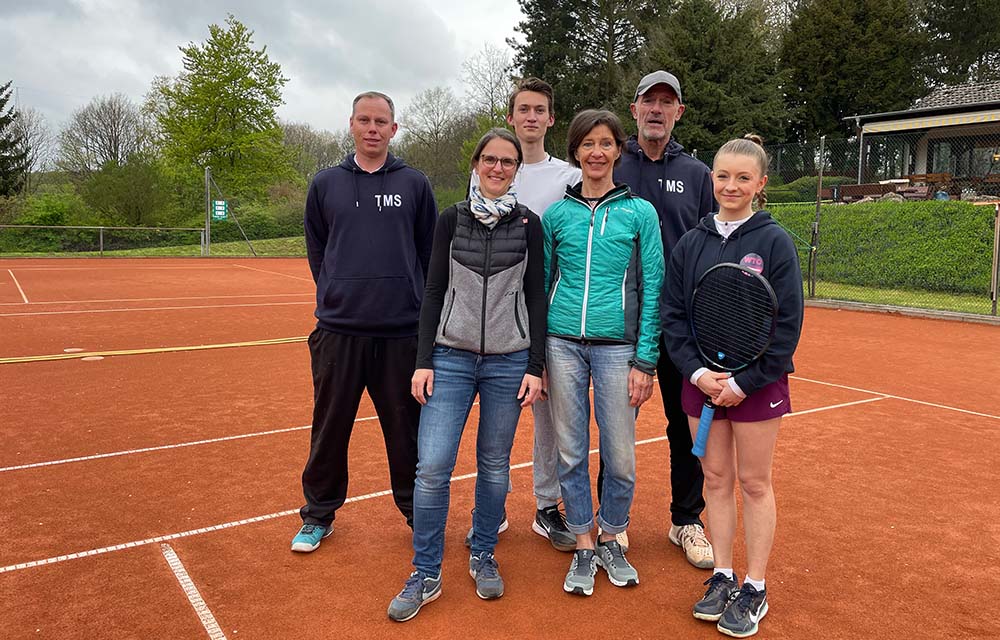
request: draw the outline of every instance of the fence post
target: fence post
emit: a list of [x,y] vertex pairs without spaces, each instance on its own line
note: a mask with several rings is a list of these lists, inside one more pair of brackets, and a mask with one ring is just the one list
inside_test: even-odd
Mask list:
[[1000,270],[997,269],[1000,267],[1000,203],[995,204],[994,233],[993,258],[991,281],[992,315],[997,317],[998,311],[998,285],[1000,285]]
[[819,166],[817,177],[816,206],[815,218],[812,227],[812,232],[810,244],[810,249],[808,269],[808,294],[809,298],[815,298],[818,237],[819,229],[821,206],[821,197],[823,178],[823,172],[825,165],[825,135],[820,137]]
[[102,258],[104,254],[104,228],[102,225],[99,229],[99,254]]
[[211,194],[210,190],[211,178],[211,171],[210,166],[205,166],[205,215],[204,247],[203,256],[210,256],[211,228]]

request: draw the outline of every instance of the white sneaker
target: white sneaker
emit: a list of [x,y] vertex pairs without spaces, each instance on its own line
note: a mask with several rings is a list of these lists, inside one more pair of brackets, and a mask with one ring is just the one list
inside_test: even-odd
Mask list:
[[[629,544],[629,540],[628,536],[627,531],[623,531],[615,535],[615,540],[617,541],[623,552],[628,552]],[[602,535],[602,531],[601,527],[598,527],[598,538]]]
[[702,526],[698,524],[688,524],[683,526],[671,525],[668,536],[672,543],[682,548],[690,564],[702,569],[712,569],[714,565],[714,555],[712,546],[707,537]]

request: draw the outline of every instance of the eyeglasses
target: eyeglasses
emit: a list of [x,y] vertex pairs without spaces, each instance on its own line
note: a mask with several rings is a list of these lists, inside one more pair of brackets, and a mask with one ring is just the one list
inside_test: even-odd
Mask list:
[[506,157],[501,158],[490,155],[481,155],[479,159],[484,164],[489,167],[493,167],[499,162],[503,169],[511,169],[517,166],[517,159]]

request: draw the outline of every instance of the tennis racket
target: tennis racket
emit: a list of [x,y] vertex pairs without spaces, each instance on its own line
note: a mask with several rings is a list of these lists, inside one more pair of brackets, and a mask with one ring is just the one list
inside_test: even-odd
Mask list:
[[[693,335],[699,352],[707,367],[715,370],[734,373],[746,368],[762,355],[771,343],[775,332],[778,309],[777,300],[772,288],[765,278],[755,271],[735,263],[721,263],[710,268],[701,276],[693,292],[690,321]],[[701,414],[692,453],[699,457],[703,457],[716,406],[707,398]]]

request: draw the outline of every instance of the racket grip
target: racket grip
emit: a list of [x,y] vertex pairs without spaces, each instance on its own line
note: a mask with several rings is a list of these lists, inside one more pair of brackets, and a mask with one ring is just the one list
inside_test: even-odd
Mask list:
[[713,420],[716,406],[707,400],[704,404],[698,425],[695,442],[692,449],[692,453],[699,458],[704,457],[711,424]]

